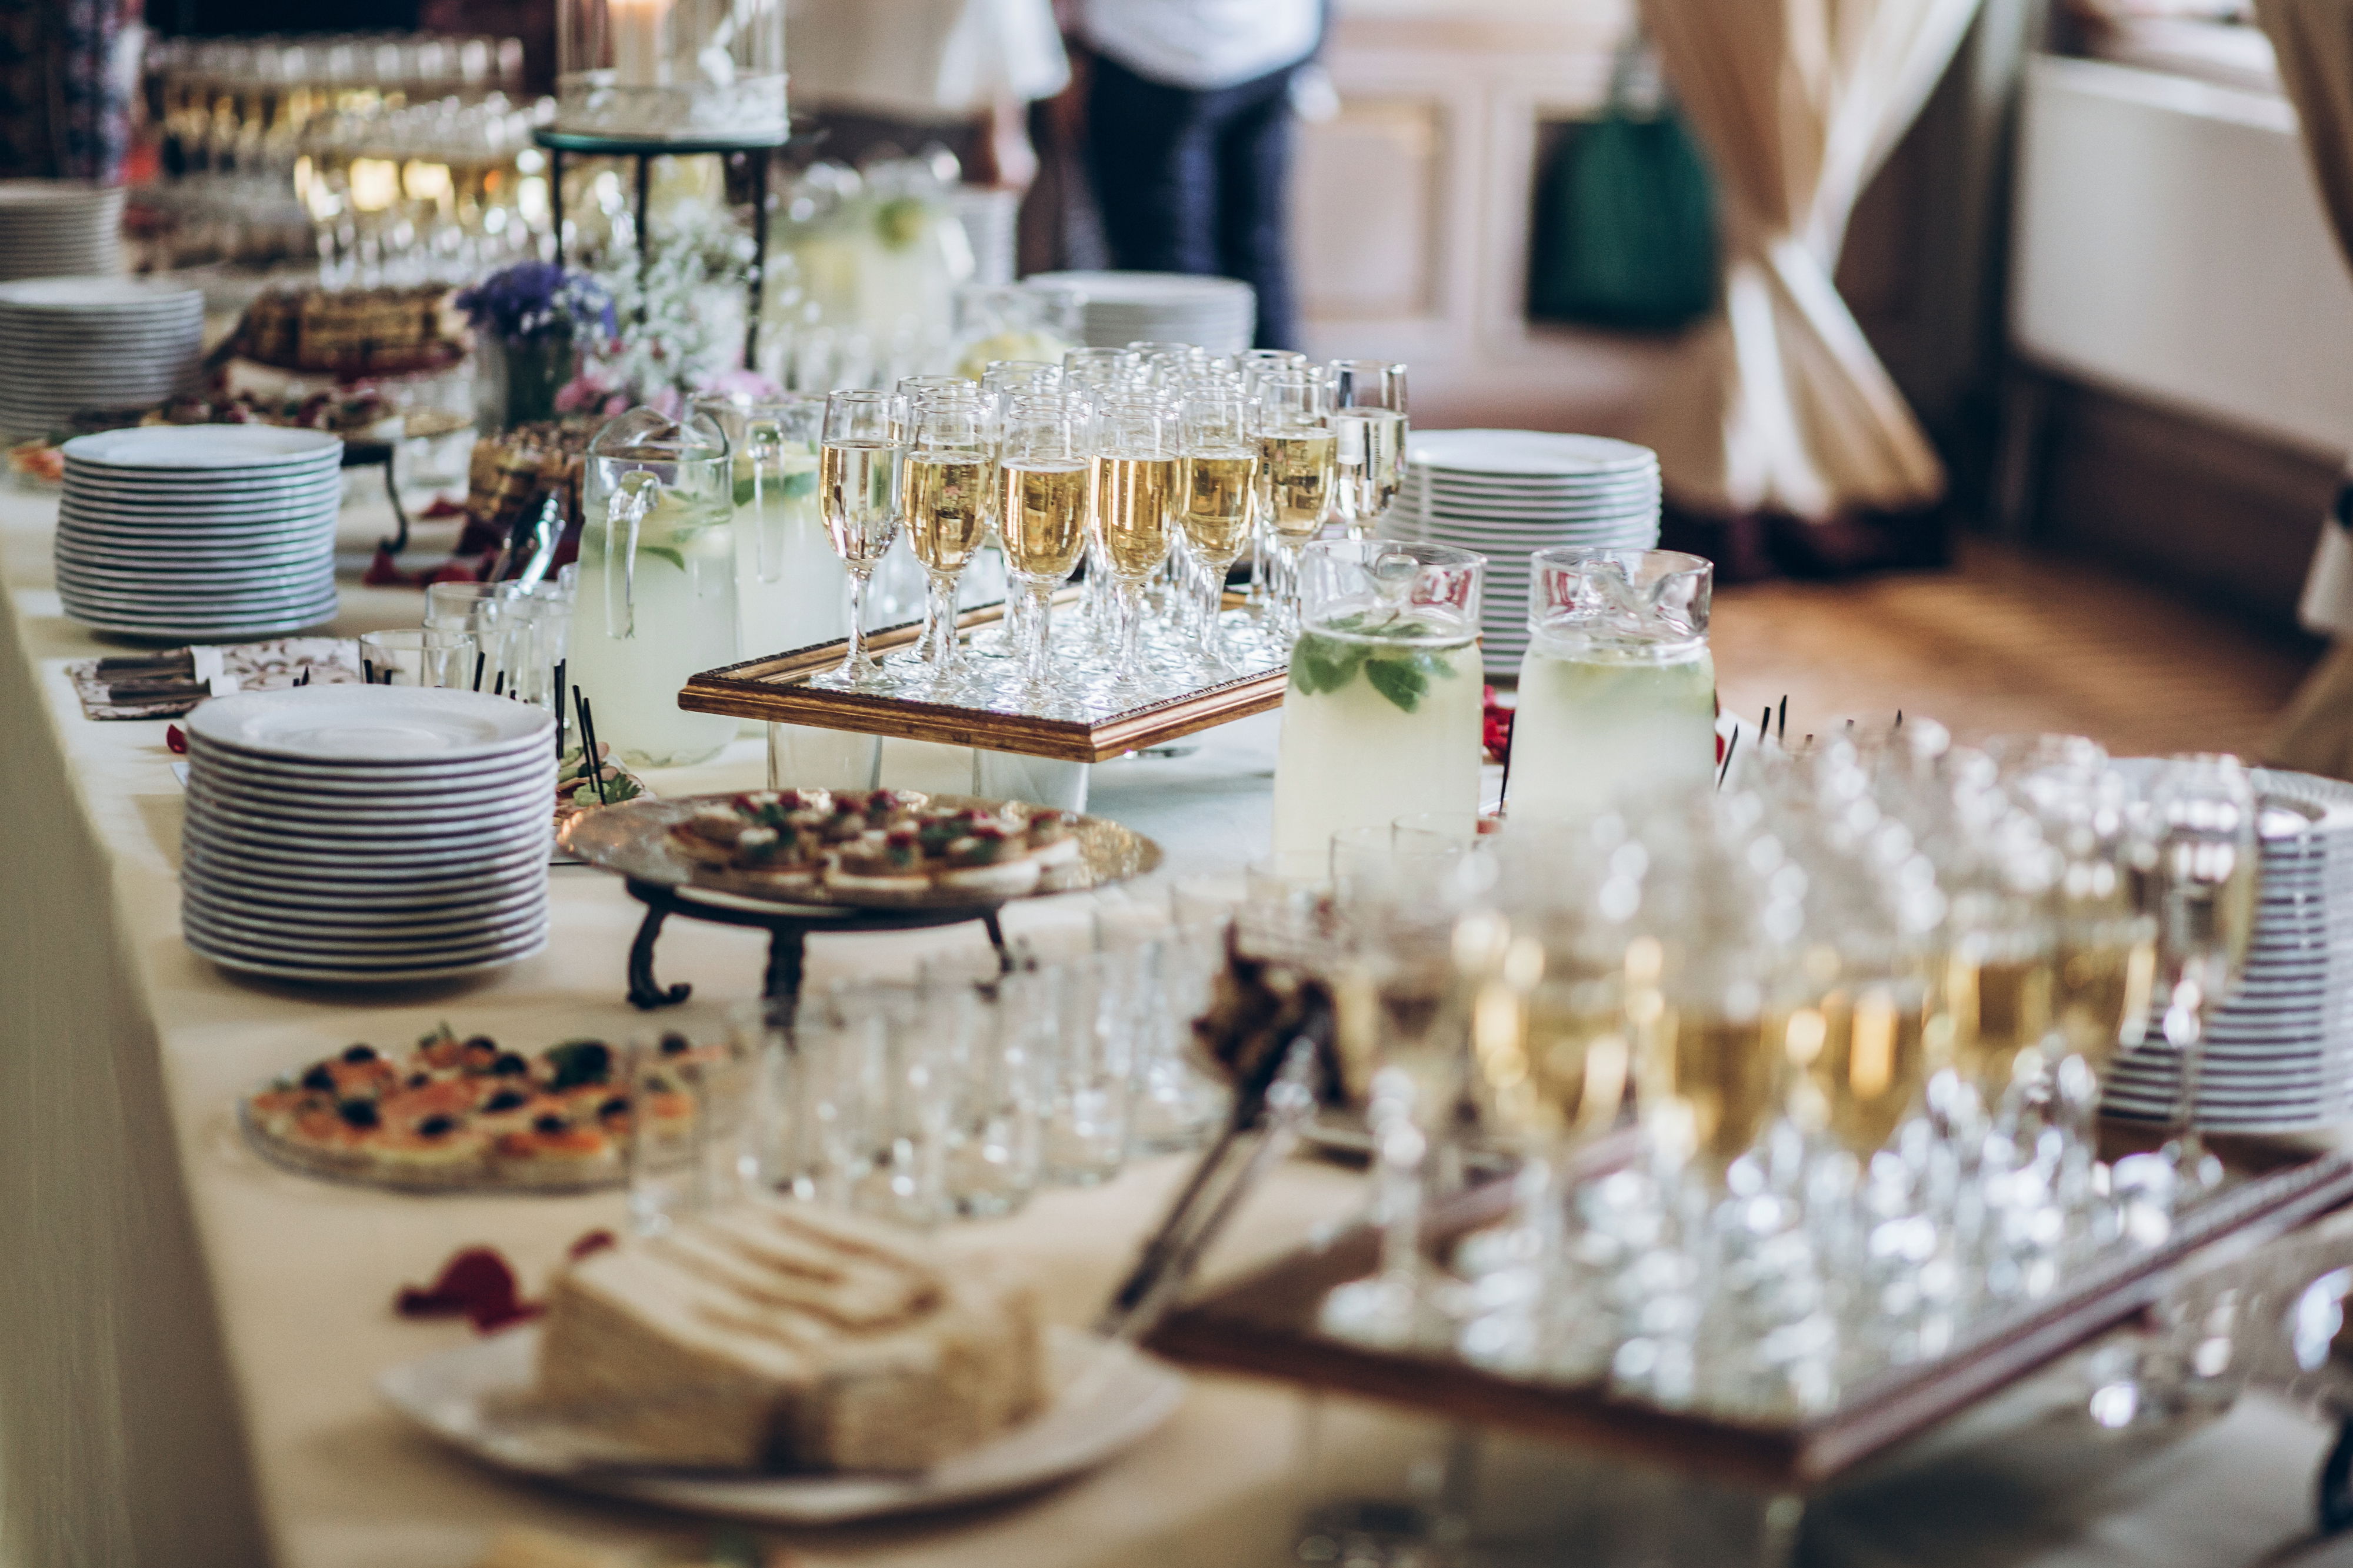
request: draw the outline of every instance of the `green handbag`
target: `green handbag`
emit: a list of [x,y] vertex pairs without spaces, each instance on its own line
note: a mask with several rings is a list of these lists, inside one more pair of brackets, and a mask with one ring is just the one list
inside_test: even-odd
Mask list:
[[1699,150],[1672,108],[1662,100],[1648,110],[1635,105],[1630,85],[1634,50],[1621,54],[1606,114],[1571,133],[1549,164],[1537,194],[1532,237],[1529,310],[1530,317],[1636,331],[1673,331],[1711,312],[1717,303],[1719,257],[1714,183]]

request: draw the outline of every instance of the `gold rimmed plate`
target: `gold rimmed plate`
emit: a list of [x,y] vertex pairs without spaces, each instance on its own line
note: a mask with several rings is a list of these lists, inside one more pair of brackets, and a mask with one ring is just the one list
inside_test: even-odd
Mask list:
[[[900,895],[827,888],[822,882],[782,879],[768,873],[717,868],[697,862],[679,849],[671,829],[705,807],[732,802],[739,792],[635,801],[586,811],[565,826],[559,839],[562,849],[589,865],[652,885],[723,893],[763,902],[806,908],[987,910],[1009,900],[970,889],[937,886]],[[1018,897],[1031,898],[1104,887],[1151,872],[1163,862],[1157,843],[1117,823],[1082,815],[1072,819],[1079,857],[1045,868],[1038,886]],[[1005,800],[958,795],[932,795],[923,797],[932,805],[996,813],[1013,804]]]

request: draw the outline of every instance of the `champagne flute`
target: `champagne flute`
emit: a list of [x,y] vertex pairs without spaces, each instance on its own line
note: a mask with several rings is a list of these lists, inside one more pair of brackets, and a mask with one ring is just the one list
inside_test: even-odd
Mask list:
[[904,496],[911,546],[926,574],[927,587],[923,644],[934,678],[944,680],[956,667],[956,587],[962,573],[985,539],[989,526],[992,468],[988,423],[979,398],[944,397],[919,401],[909,416],[910,443],[905,462]]
[[1113,584],[1115,621],[1114,656],[1116,674],[1124,682],[1140,676],[1143,586],[1166,560],[1170,549],[1177,477],[1176,422],[1157,396],[1135,395],[1108,399],[1097,413],[1089,511],[1092,537]]
[[1260,502],[1281,573],[1275,594],[1277,626],[1286,633],[1295,630],[1297,620],[1296,577],[1299,552],[1322,531],[1329,509],[1335,467],[1335,441],[1331,424],[1329,391],[1319,372],[1265,379],[1253,405],[1252,430],[1260,450]]
[[1331,363],[1325,372],[1333,396],[1332,424],[1335,439],[1335,500],[1352,539],[1375,534],[1399,489],[1408,426],[1405,364],[1366,360],[1339,360]]
[[1090,468],[1091,416],[1087,403],[1078,396],[1041,395],[1012,398],[1007,405],[1002,428],[997,510],[1008,569],[1021,591],[1010,602],[1018,624],[1012,628],[1029,689],[1042,691],[1049,680],[1048,649],[1052,595],[1075,568],[1086,542]]
[[2158,997],[2164,1007],[2162,1030],[2179,1062],[2179,1085],[2165,1156],[2171,1165],[2177,1197],[2195,1194],[2219,1181],[2219,1164],[2207,1153],[2196,1124],[2206,1022],[2237,979],[2252,933],[2257,889],[2256,799],[2247,770],[2235,755],[2199,754],[2170,758],[2149,792],[2153,859],[2149,882],[2157,916]]
[[856,685],[871,683],[879,668],[864,647],[864,596],[873,572],[896,538],[899,525],[905,406],[896,394],[851,389],[829,394],[822,430],[819,485],[823,516],[830,542],[850,574],[848,647],[837,677]]
[[1250,535],[1256,513],[1258,452],[1249,435],[1249,405],[1235,392],[1199,392],[1185,399],[1178,413],[1181,461],[1177,518],[1198,569],[1198,624],[1202,655],[1215,667],[1227,665],[1218,620],[1226,577]]

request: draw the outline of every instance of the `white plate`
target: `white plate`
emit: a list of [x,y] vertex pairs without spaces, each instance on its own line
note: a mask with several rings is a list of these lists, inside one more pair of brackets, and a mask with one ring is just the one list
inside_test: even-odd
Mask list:
[[[500,809],[538,794],[540,781],[547,775],[518,770],[512,777],[490,779],[477,786],[459,790],[420,780],[416,786],[393,789],[355,780],[347,787],[336,783],[324,787],[313,781],[280,781],[250,774],[225,764],[221,753],[207,753],[203,762],[207,786],[224,800],[250,810],[329,824],[355,821],[426,822],[446,815]],[[553,810],[554,785],[551,780],[545,789]]]
[[517,919],[465,923],[448,929],[385,927],[355,931],[330,931],[297,912],[227,912],[199,898],[183,900],[184,931],[199,931],[209,940],[248,954],[298,963],[334,963],[353,965],[464,963],[500,952],[543,937],[549,924],[545,909],[523,911]]
[[543,889],[544,856],[535,862],[525,855],[497,867],[463,866],[442,873],[389,879],[320,871],[307,867],[289,867],[234,850],[216,850],[207,844],[190,839],[185,847],[185,876],[255,896],[321,901],[391,914],[470,901],[487,906],[540,895]]
[[207,876],[184,884],[183,899],[202,904],[213,911],[249,921],[263,917],[304,920],[328,933],[341,938],[371,931],[445,931],[501,927],[545,904],[544,895],[537,891],[493,900],[472,899],[399,910],[371,907],[353,908],[339,903],[304,902],[288,894],[254,892]]
[[305,617],[304,625],[332,619],[338,607],[331,579],[323,579],[325,586],[306,592],[258,592],[226,595],[197,592],[192,596],[153,589],[132,596],[97,591],[79,585],[69,574],[59,573],[57,581],[61,601],[69,616],[95,623],[101,620],[150,627],[224,628],[254,624],[257,620]]
[[554,717],[544,709],[483,693],[417,687],[327,686],[240,693],[199,704],[186,718],[187,731],[231,750],[298,761],[417,763],[434,758],[451,763],[499,756],[523,745],[546,742],[552,759]]
[[269,979],[315,984],[362,985],[404,985],[470,976],[505,967],[535,955],[547,945],[544,932],[536,942],[511,952],[455,963],[411,967],[340,966],[288,963],[246,953],[234,947],[190,937],[188,946],[224,969]]
[[61,448],[68,457],[96,466],[182,471],[202,471],[229,468],[278,468],[307,463],[340,462],[342,438],[323,432],[279,426],[159,426],[134,427],[73,438]]
[[1655,469],[1659,458],[1651,448],[1607,437],[1531,431],[1472,428],[1448,430],[1413,430],[1408,437],[1407,461],[1428,468],[1488,476],[1561,478],[1587,474],[1609,474]]
[[0,285],[0,310],[107,310],[171,308],[202,312],[204,297],[199,289],[129,279],[89,279],[69,278],[30,280]]
[[453,791],[471,791],[509,781],[526,770],[554,767],[552,741],[543,755],[526,742],[487,757],[445,766],[431,757],[408,763],[358,761],[346,764],[298,762],[224,747],[191,735],[192,751],[205,751],[208,760],[293,787],[363,784],[408,790],[445,784]]
[[332,552],[237,563],[166,557],[141,564],[89,561],[79,552],[59,548],[53,558],[58,572],[95,595],[118,591],[142,605],[166,602],[201,603],[222,595],[237,598],[290,592],[313,598],[332,584]]
[[693,1513],[776,1524],[824,1525],[930,1511],[1026,1492],[1102,1465],[1147,1436],[1175,1412],[1186,1391],[1183,1376],[1128,1349],[1059,1326],[1046,1330],[1050,1375],[1060,1393],[1042,1414],[995,1440],[915,1477],[838,1475],[737,1477],[627,1469],[581,1463],[579,1447],[548,1426],[500,1420],[497,1405],[533,1385],[538,1329],[528,1324],[393,1368],[377,1378],[378,1392],[394,1408],[435,1436],[485,1463],[586,1490]]
[[519,867],[518,875],[528,875],[534,855],[543,858],[552,845],[553,814],[477,834],[431,839],[356,840],[253,829],[237,821],[226,820],[203,800],[192,798],[188,803],[186,831],[190,838],[223,853],[264,857],[288,868],[316,868],[322,883],[344,878],[406,880],[432,873],[476,867],[491,873]]
[[206,622],[189,616],[169,616],[143,617],[73,607],[67,605],[68,617],[92,629],[150,641],[227,644],[292,634],[324,626],[334,619],[337,608],[331,605],[322,609],[291,611],[280,616]]
[[456,847],[498,841],[532,825],[536,816],[553,817],[553,789],[546,803],[537,799],[537,791],[510,792],[482,803],[372,809],[364,805],[343,815],[305,813],[254,799],[231,788],[224,794],[217,782],[204,784],[192,778],[188,796],[211,820],[230,829],[283,840],[314,851],[343,847],[371,852],[392,847]]

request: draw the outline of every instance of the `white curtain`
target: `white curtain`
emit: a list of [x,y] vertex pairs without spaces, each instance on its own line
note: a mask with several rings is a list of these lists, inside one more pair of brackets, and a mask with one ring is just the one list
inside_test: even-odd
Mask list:
[[1725,312],[1688,342],[1681,383],[1654,404],[1649,438],[1660,449],[1669,488],[1679,503],[1718,513],[1779,512],[1816,521],[1859,510],[1903,511],[1933,503],[1944,493],[1943,468],[1909,408],[1834,288],[1831,276],[1855,202],[1916,116],[1967,30],[1979,0],[1641,0],[1650,36],[1722,185],[1727,265]]
[[[2303,143],[2325,207],[2348,259],[2353,259],[2353,0],[2258,0],[2257,15],[2274,48],[2282,81],[2297,111]],[[2267,747],[2270,759],[2291,768],[2353,779],[2353,510],[2341,499],[2336,512],[2323,521],[2320,543],[2306,584],[2299,614],[2308,626],[2338,638],[2329,657],[2306,683],[2283,716]],[[2353,495],[2353,473],[2348,473],[2346,495]]]

